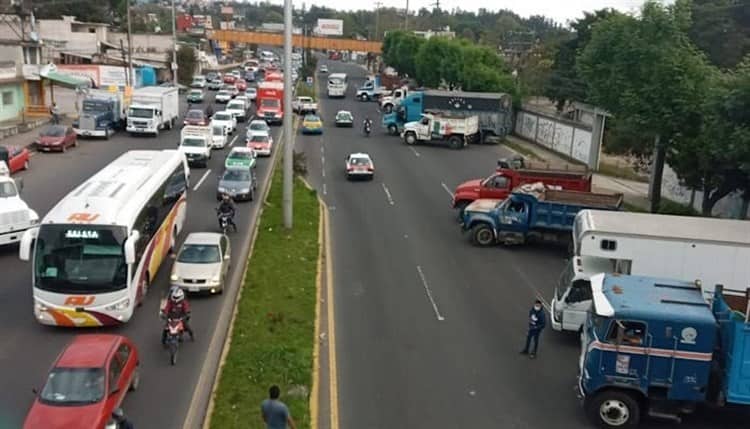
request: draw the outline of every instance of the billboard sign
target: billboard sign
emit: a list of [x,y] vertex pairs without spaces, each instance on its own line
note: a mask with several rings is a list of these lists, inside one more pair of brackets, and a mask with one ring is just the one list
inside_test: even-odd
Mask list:
[[314,31],[318,34],[322,35],[343,36],[343,20],[331,19],[317,19],[317,26]]

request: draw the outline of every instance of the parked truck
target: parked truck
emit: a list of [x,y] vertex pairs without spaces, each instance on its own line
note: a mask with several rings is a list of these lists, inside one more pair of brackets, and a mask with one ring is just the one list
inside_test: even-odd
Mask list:
[[590,277],[599,273],[613,273],[672,278],[693,282],[697,280],[702,283],[709,299],[714,284],[724,284],[726,289],[737,285],[742,289],[750,284],[750,225],[747,221],[726,219],[672,216],[640,213],[585,210],[578,214],[572,232],[574,254],[560,275],[551,304],[551,326],[558,331],[579,331],[592,304]]
[[392,135],[397,135],[402,130],[405,123],[418,120],[423,113],[428,112],[456,115],[475,115],[479,116],[480,142],[487,143],[494,139],[503,138],[512,130],[513,113],[511,96],[507,94],[433,90],[410,92],[391,112],[385,111],[382,120],[382,126]]
[[81,112],[78,118],[74,120],[72,125],[77,136],[88,137],[104,137],[107,139],[117,131],[124,128],[124,118],[125,106],[122,92],[112,92],[103,90],[89,89],[83,98]]
[[37,213],[27,205],[20,196],[21,191],[23,187],[23,183],[21,179],[14,179],[10,177],[10,170],[4,159],[0,161],[0,246],[16,243],[20,241],[24,231],[37,225],[39,221],[39,217]]
[[479,246],[488,246],[498,243],[508,245],[523,244],[530,241],[538,241],[569,242],[575,216],[583,209],[593,209],[618,210],[622,207],[623,194],[604,194],[546,189],[542,183],[519,186],[506,200],[478,199],[465,208],[462,224],[463,230],[470,233],[471,242]]
[[380,110],[386,113],[390,113],[412,92],[407,86],[403,86],[395,89],[389,95],[385,95],[380,97]]
[[466,146],[470,142],[478,138],[478,116],[457,116],[424,114],[420,121],[405,124],[404,129],[401,134],[403,141],[409,145],[414,145],[420,142],[440,142],[447,143],[452,149],[460,149]]
[[457,186],[453,194],[452,207],[458,210],[459,220],[463,214],[463,211],[469,204],[478,199],[504,199],[516,188],[521,185],[540,182],[551,188],[574,191],[591,192],[592,174],[584,169],[579,171],[523,168],[512,168],[502,160],[498,162],[498,167],[494,173],[483,179],[474,179],[464,182]]
[[256,117],[263,119],[270,124],[281,124],[283,119],[284,111],[283,99],[284,89],[283,82],[270,81],[265,81],[258,84],[256,100],[257,104]]
[[173,128],[179,115],[179,97],[178,88],[174,87],[151,86],[138,88],[133,91],[131,103],[128,110],[127,125],[126,130],[132,134],[152,134],[158,136],[160,130]]
[[384,74],[380,74],[368,77],[367,81],[357,90],[356,95],[357,99],[365,102],[375,100],[379,100],[384,96],[392,96],[392,89],[402,87],[402,80],[395,76]]
[[[668,419],[677,422],[703,404],[715,414],[724,406],[750,406],[750,372],[748,368],[750,357],[749,289],[740,295],[730,293],[720,285],[715,286],[710,305],[705,301],[703,292],[694,283],[660,278],[620,275],[597,274],[591,278],[594,306],[588,314],[582,333],[578,375],[578,391],[586,414],[595,425],[604,428],[635,427],[644,416]],[[722,427],[717,422],[706,427]]]

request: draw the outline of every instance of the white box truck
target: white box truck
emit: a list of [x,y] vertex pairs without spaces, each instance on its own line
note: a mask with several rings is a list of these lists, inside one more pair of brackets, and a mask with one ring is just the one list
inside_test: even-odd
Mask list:
[[454,149],[460,149],[464,147],[471,141],[478,139],[479,135],[479,123],[478,116],[462,116],[440,115],[425,113],[419,121],[405,123],[401,136],[404,142],[409,145],[413,145],[419,142],[444,142]]
[[160,130],[173,128],[179,115],[179,97],[178,88],[174,87],[149,86],[147,87],[138,88],[133,91],[130,105],[127,112],[127,123],[126,130],[132,134],[153,134],[158,136]]
[[27,205],[20,196],[20,192],[22,188],[22,183],[21,179],[15,180],[10,177],[9,169],[4,160],[0,160],[0,246],[7,245],[19,242],[24,232],[28,229],[35,226],[39,223],[39,217],[37,213]]
[[213,146],[212,129],[208,126],[193,126],[187,125],[181,131],[181,136],[179,150],[185,155],[189,165],[200,165],[203,167],[207,167],[208,162],[211,158],[211,150]]
[[641,213],[585,210],[577,214],[573,229],[574,255],[561,274],[551,304],[551,325],[555,330],[579,331],[591,306],[592,295],[590,281],[591,276],[601,273],[614,273],[676,279],[691,282],[699,282],[708,300],[718,283],[726,289],[743,293],[750,285],[750,222],[739,220],[659,215]]

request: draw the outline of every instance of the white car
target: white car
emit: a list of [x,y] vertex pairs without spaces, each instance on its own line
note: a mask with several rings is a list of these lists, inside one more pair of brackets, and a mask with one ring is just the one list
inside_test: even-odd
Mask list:
[[216,124],[212,122],[210,125],[211,131],[212,141],[212,149],[222,149],[226,146],[228,138],[228,132],[227,127],[221,124]]
[[347,179],[351,180],[357,178],[364,178],[369,180],[373,180],[375,168],[374,164],[370,156],[365,153],[352,153],[346,157],[346,167]]
[[222,103],[226,104],[227,103],[233,98],[232,94],[228,91],[224,90],[220,90],[216,95],[215,98],[215,102],[218,103]]
[[247,130],[246,134],[248,139],[253,135],[257,134],[264,135],[270,135],[271,131],[270,127],[265,120],[252,120],[248,126],[247,125]]
[[236,95],[235,100],[239,100],[244,102],[246,111],[249,110],[252,103],[250,99],[243,93],[239,93],[242,94],[237,96]]
[[257,97],[257,89],[254,87],[250,87],[246,89],[245,94],[250,100],[255,101]]
[[246,109],[246,104],[241,100],[234,99],[234,100],[229,101],[225,109],[225,111],[229,112],[236,118],[238,122],[244,122],[246,119],[247,110]]
[[321,65],[319,71],[321,73],[328,73],[328,69],[327,65],[323,64],[325,65]]
[[219,293],[223,291],[231,260],[231,248],[228,236],[218,233],[201,232],[203,233],[190,233],[185,240],[174,262],[170,279],[172,284],[190,292],[200,292]]
[[212,117],[211,123],[214,125],[223,125],[226,129],[228,134],[232,134],[237,128],[237,121],[235,117],[229,112],[224,110],[213,113],[215,114]]

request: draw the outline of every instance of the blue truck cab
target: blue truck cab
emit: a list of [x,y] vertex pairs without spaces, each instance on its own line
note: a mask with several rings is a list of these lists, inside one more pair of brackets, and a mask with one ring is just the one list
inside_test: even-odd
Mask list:
[[540,183],[520,186],[505,200],[477,199],[465,208],[462,220],[462,227],[465,232],[470,232],[471,241],[477,246],[489,246],[500,242],[506,245],[523,244],[531,240],[561,242],[570,242],[574,222],[577,213],[585,209],[614,210],[621,209],[623,198],[623,194],[605,194],[547,189]]
[[399,135],[406,123],[420,120],[424,112],[423,101],[423,92],[412,92],[397,105],[391,112],[383,114],[382,121],[382,127],[387,130],[390,135]]
[[117,92],[97,91],[92,91],[84,98],[80,115],[72,124],[75,131],[78,136],[87,137],[103,137],[108,138],[118,130],[122,129],[124,118],[122,93]]
[[582,347],[579,363],[578,389],[587,415],[593,423],[605,428],[634,427],[644,415],[680,421],[682,415],[692,412],[699,403],[711,403],[719,407],[728,403],[750,405],[750,331],[747,321],[747,297],[725,295],[722,285],[717,285],[710,305],[706,302],[699,284],[675,280],[613,274],[597,274],[591,278],[593,306],[582,329],[581,337]]

